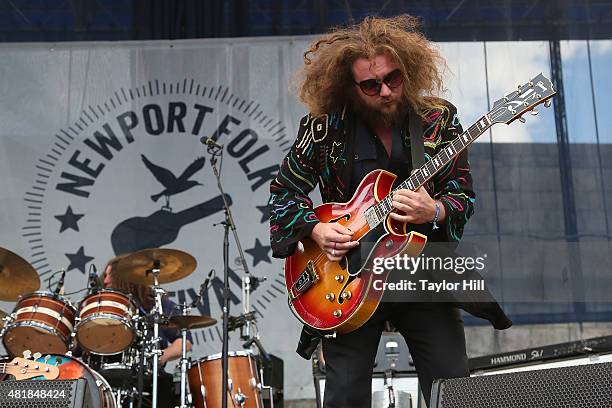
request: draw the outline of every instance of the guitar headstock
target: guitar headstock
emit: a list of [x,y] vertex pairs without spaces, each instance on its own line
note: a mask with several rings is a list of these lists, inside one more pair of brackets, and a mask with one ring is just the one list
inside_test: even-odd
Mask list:
[[16,357],[9,362],[5,363],[4,373],[12,375],[18,380],[22,380],[42,376],[47,380],[57,379],[59,375],[59,367],[32,360],[26,358]]
[[505,95],[504,97],[494,102],[493,107],[488,114],[491,123],[504,123],[508,124],[517,119],[524,123],[525,119],[521,116],[526,112],[530,110],[533,115],[537,115],[538,111],[534,109],[539,104],[544,103],[545,107],[550,107],[550,100],[556,93],[556,92],[550,80],[541,73],[526,83],[518,86],[517,90]]

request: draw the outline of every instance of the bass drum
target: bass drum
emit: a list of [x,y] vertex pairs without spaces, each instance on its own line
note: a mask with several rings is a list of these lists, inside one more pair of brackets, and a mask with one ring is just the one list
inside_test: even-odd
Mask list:
[[[141,354],[137,348],[130,347],[121,353],[113,355],[100,355],[92,353],[87,353],[83,354],[82,359],[88,366],[103,376],[113,388],[130,389],[137,383],[141,361]],[[142,370],[146,379],[150,382],[151,378],[151,369],[148,359],[144,360]]]
[[[118,408],[113,397],[112,389],[104,378],[96,372],[92,370],[85,364],[73,357],[69,356],[52,354],[38,359],[35,361],[44,362],[48,364],[57,366],[59,369],[59,379],[63,380],[68,379],[77,379],[82,378],[86,380],[88,385],[88,389],[92,403],[91,408]],[[41,379],[44,377],[39,377],[36,379]]]
[[[255,361],[251,353],[247,351],[229,351],[228,356],[228,382],[230,386],[228,390],[228,407],[261,408],[263,404],[260,391],[260,385]],[[193,404],[196,408],[217,407],[222,406],[222,368],[221,353],[202,358],[194,362],[188,372],[188,380],[193,400]]]

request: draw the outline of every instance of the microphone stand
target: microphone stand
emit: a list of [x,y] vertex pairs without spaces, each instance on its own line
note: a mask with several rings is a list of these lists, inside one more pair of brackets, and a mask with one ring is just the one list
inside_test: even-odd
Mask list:
[[222,329],[223,333],[222,358],[222,408],[227,408],[228,380],[228,347],[229,333],[228,326],[230,309],[229,294],[229,230],[231,229],[233,233],[236,245],[243,268],[245,276],[250,275],[236,229],[231,210],[221,183],[220,169],[221,165],[217,169],[217,157],[221,157],[222,163],[223,146],[220,145],[216,146],[209,144],[207,150],[211,156],[210,161],[217,182],[217,186],[221,194],[223,200],[225,217],[224,221],[215,225],[223,224],[224,228],[223,253],[223,273],[224,277],[223,302],[223,325]]

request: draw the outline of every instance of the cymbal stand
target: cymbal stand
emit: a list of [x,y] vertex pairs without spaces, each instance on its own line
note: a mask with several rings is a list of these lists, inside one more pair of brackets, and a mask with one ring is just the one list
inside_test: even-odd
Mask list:
[[[181,377],[180,378],[180,408],[188,408],[187,385],[187,368],[191,360],[187,356],[186,342],[187,342],[187,327],[181,327],[181,338],[182,342],[181,349],[181,358],[179,361]],[[190,306],[185,303],[178,306],[180,308],[182,316],[188,315],[188,311],[190,310]]]
[[151,353],[153,358],[152,389],[152,408],[157,408],[158,384],[159,358],[162,353],[160,347],[159,326],[161,318],[163,315],[162,300],[162,296],[165,292],[159,285],[158,277],[160,273],[160,260],[154,260],[152,269],[146,271],[147,275],[152,274],[154,278],[153,290],[155,295],[155,306],[152,312],[153,320],[153,339],[151,340],[152,346]]

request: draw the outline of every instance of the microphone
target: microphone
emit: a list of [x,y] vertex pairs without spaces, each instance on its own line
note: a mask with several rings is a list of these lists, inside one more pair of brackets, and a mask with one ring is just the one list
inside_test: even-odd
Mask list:
[[205,292],[207,292],[211,279],[211,278],[215,272],[215,269],[211,269],[203,283],[201,284],[200,289],[198,293],[195,297],[190,305],[191,308],[196,307],[200,302]]
[[93,290],[101,289],[102,285],[99,278],[97,274],[97,270],[94,264],[91,264],[88,281],[89,289]]
[[213,275],[215,271],[214,269],[211,269],[206,278],[204,282],[201,286],[201,292],[203,292],[208,289],[208,288],[211,278]]
[[214,148],[223,149],[223,145],[220,144],[216,142],[217,141],[209,137],[204,136],[200,138],[200,142],[205,145],[206,145],[211,148]]
[[56,295],[58,295],[63,292],[64,288],[64,284],[65,280],[66,270],[62,270],[62,274],[60,279],[57,284],[54,293]]

